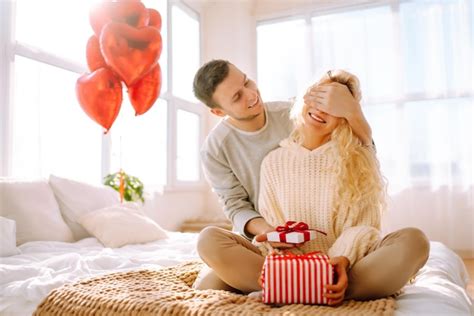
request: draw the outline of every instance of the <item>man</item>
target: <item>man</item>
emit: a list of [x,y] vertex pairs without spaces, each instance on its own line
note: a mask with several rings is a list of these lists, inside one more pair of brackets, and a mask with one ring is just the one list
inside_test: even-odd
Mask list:
[[[260,290],[259,275],[264,260],[259,251],[250,241],[256,235],[261,242],[265,232],[276,230],[260,216],[257,206],[259,186],[260,165],[263,159],[269,152],[278,147],[280,141],[288,137],[293,125],[289,117],[291,102],[276,102],[264,103],[255,82],[250,79],[234,65],[224,60],[213,60],[202,66],[195,75],[193,87],[196,97],[210,108],[210,112],[223,118],[209,134],[201,150],[201,158],[205,175],[224,208],[224,213],[231,221],[238,234],[215,227],[209,227],[202,231],[198,243],[198,251],[201,257],[214,271],[206,271],[200,274],[194,285],[198,289],[213,289],[238,290],[245,293]],[[354,98],[346,86],[335,82],[324,86],[311,88],[305,94],[305,103],[315,103],[318,109],[334,116],[345,117],[356,134],[364,144],[371,144],[371,130],[362,113],[360,105]],[[295,245],[283,243],[271,243],[274,248],[289,248]]]

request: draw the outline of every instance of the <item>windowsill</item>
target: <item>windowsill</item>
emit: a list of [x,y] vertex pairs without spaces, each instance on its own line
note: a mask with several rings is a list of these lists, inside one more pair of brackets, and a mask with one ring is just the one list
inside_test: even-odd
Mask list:
[[172,185],[158,186],[150,186],[145,190],[149,194],[158,194],[162,195],[170,193],[175,193],[198,192],[203,192],[209,190],[208,184],[204,183],[196,183],[194,184],[186,184],[171,186]]

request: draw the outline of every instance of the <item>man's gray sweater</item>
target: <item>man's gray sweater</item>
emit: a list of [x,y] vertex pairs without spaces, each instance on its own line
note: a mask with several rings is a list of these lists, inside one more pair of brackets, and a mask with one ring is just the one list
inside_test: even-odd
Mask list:
[[263,159],[269,152],[278,147],[280,141],[290,135],[293,125],[289,117],[291,102],[270,102],[264,104],[266,116],[265,125],[260,130],[253,132],[243,131],[233,126],[224,119],[219,122],[209,134],[201,149],[201,157],[204,173],[212,188],[217,194],[225,214],[233,224],[235,230],[249,238],[253,238],[244,232],[244,228],[248,221],[259,216],[257,203],[259,190],[260,165]]

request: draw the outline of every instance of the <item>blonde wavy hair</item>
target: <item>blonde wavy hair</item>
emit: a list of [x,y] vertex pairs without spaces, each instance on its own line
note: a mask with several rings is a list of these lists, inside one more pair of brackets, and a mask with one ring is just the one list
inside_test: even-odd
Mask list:
[[[334,171],[336,175],[336,192],[333,203],[332,223],[335,236],[339,236],[345,228],[352,226],[352,220],[361,217],[363,213],[372,214],[370,224],[380,230],[382,212],[386,210],[386,182],[380,171],[380,166],[373,147],[364,145],[353,132],[346,119],[341,118],[338,125],[331,134],[330,139],[335,142],[336,146],[332,147],[335,152]],[[361,97],[359,80],[354,74],[341,70],[335,70],[321,78],[319,82],[312,86],[336,82],[346,85],[356,100],[360,101]],[[294,129],[290,136],[296,143],[303,144],[303,112],[304,101],[300,97],[294,105],[291,111],[291,116],[295,124]],[[338,225],[341,221],[344,225]]]

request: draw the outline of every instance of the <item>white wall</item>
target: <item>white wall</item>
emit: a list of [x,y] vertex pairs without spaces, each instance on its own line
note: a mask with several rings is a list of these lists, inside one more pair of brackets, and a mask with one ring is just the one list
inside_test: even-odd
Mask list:
[[207,1],[201,14],[202,30],[203,35],[202,40],[203,47],[202,60],[204,62],[214,59],[227,59],[236,65],[251,78],[256,78],[256,23],[253,11],[254,7],[253,1],[249,0],[230,0],[224,1]]
[[207,191],[169,191],[164,193],[156,192],[152,196],[147,199],[145,205],[145,212],[154,220],[164,228],[170,230],[178,230],[184,221],[199,218],[207,202]]

